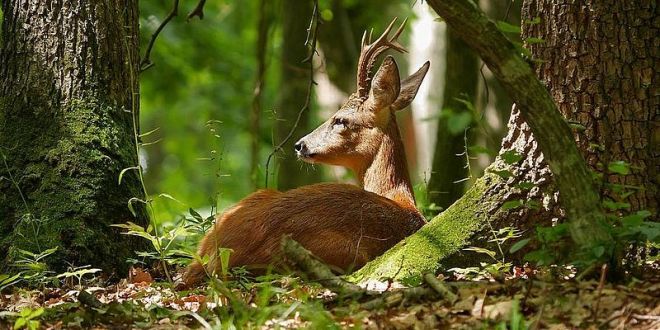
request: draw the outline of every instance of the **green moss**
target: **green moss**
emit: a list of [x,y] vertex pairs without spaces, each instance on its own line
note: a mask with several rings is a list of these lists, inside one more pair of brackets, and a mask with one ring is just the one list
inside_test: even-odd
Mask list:
[[[481,178],[467,191],[465,195],[445,211],[437,216],[430,222],[416,233],[398,244],[381,256],[370,262],[361,269],[349,276],[350,280],[356,282],[372,279],[392,278],[402,282],[414,282],[425,273],[436,271],[441,266],[444,259],[453,255],[466,245],[474,234],[487,225],[487,219],[490,215],[488,201],[482,198],[491,187],[501,181],[497,175],[487,173]],[[497,201],[499,195],[490,195],[493,203]]]
[[[125,268],[124,259],[133,254],[133,250],[139,243],[121,236],[110,224],[131,221],[146,225],[147,219],[144,210],[139,210],[138,218],[133,217],[128,210],[126,204],[131,197],[143,197],[136,173],[127,174],[120,187],[117,183],[118,175],[123,168],[134,166],[137,162],[132,132],[123,109],[105,104],[94,98],[71,101],[54,113],[43,108],[37,108],[30,111],[0,108],[0,113],[14,121],[16,126],[0,133],[0,145],[9,141],[19,141],[20,145],[9,150],[12,173],[21,178],[20,186],[28,201],[29,211],[23,207],[17,191],[0,186],[3,191],[11,192],[6,206],[0,208],[12,221],[4,221],[0,233],[4,237],[0,250],[14,251],[18,248],[35,252],[58,246],[58,251],[50,262],[54,269],[64,269],[68,263],[79,265],[89,264],[109,270],[120,270]],[[9,228],[6,223],[15,223]]]

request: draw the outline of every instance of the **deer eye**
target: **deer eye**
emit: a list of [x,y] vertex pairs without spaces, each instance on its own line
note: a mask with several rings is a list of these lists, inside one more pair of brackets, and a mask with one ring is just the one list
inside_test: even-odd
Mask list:
[[337,126],[341,126],[344,128],[348,127],[348,120],[344,118],[341,118],[337,117],[335,118],[334,118],[332,123],[333,127]]

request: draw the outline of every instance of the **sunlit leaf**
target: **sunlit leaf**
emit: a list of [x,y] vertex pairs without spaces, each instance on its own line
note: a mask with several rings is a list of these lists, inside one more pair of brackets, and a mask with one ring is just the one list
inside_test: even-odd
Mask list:
[[512,245],[509,250],[510,253],[514,253],[518,251],[524,247],[529,243],[531,239],[527,238],[519,241]]

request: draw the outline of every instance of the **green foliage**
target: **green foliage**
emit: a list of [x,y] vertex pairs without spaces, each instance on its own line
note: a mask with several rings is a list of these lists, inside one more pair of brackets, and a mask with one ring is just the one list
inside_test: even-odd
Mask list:
[[[185,21],[185,15],[178,16],[168,24],[159,37],[151,56],[155,66],[141,74],[141,117],[142,139],[161,142],[143,146],[142,154],[147,188],[156,194],[168,193],[185,203],[164,200],[154,204],[155,217],[159,222],[172,221],[192,207],[197,208],[219,206],[223,208],[248,194],[251,189],[249,162],[246,152],[251,137],[247,120],[254,90],[256,71],[255,50],[257,18],[256,11],[257,2],[206,2],[204,20]],[[147,40],[171,7],[171,3],[143,1],[140,4],[142,41]],[[263,129],[259,134],[262,160],[270,146],[271,113],[276,87],[271,83],[266,83],[264,93]],[[267,78],[268,82],[276,81],[278,70],[270,69]],[[278,51],[279,44],[275,42],[268,48],[270,65],[270,56]],[[188,12],[194,3],[181,3],[180,13]],[[278,40],[276,34],[269,39]]]
[[[562,262],[566,262],[579,266],[587,266],[608,261],[602,260],[605,255],[621,256],[623,251],[632,245],[645,246],[649,243],[658,243],[660,238],[660,223],[651,220],[652,213],[646,209],[635,212],[629,211],[631,205],[625,200],[639,187],[623,185],[605,185],[613,188],[615,201],[605,197],[602,201],[602,207],[607,211],[605,222],[597,225],[604,227],[615,240],[611,242],[604,242],[600,245],[593,246],[585,250],[574,251],[574,245],[570,238],[567,223],[563,223],[550,227],[537,227],[535,241],[538,249],[527,254],[525,258],[539,265],[549,265]],[[611,173],[622,175],[630,174],[632,166],[624,161],[616,161],[608,164],[607,169]],[[518,250],[530,243],[530,240],[522,240],[514,245],[510,250]],[[597,176],[596,180],[601,181],[603,176]]]
[[168,264],[177,263],[182,254],[186,254],[185,252],[175,248],[176,247],[175,240],[190,235],[182,223],[177,225],[172,228],[157,230],[151,225],[145,229],[141,226],[135,224],[130,221],[125,224],[116,224],[111,226],[121,228],[128,230],[122,234],[133,236],[140,237],[151,243],[152,251],[142,251],[136,252],[139,256],[160,262],[169,280],[171,281],[168,270]]
[[19,279],[26,282],[31,286],[42,285],[50,281],[52,272],[45,263],[45,259],[57,251],[57,247],[45,250],[39,253],[33,253],[29,251],[21,250],[17,250],[18,254],[18,257],[12,265],[13,268],[17,270],[17,274]]
[[417,207],[425,218],[429,221],[434,217],[441,211],[442,211],[442,207],[438,206],[434,203],[430,202],[426,183],[419,183],[413,187],[414,193],[416,197]]
[[26,328],[24,329],[34,330],[38,329],[40,325],[40,321],[36,320],[38,318],[44,313],[44,308],[38,308],[33,310],[30,308],[25,308],[18,313],[18,317],[14,324],[13,329],[21,329]]

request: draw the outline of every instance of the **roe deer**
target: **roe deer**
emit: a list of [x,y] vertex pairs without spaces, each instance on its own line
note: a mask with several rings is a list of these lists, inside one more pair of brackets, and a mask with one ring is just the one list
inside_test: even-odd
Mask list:
[[[373,44],[365,31],[357,72],[357,90],[333,116],[312,132],[298,141],[294,147],[298,157],[305,162],[338,165],[349,168],[356,174],[361,187],[347,184],[324,183],[305,186],[284,192],[262,190],[252,194],[221,214],[212,230],[206,234],[199,247],[199,255],[210,257],[207,267],[208,273],[218,271],[217,249],[221,247],[233,249],[228,266],[263,266],[276,262],[282,236],[289,235],[326,263],[344,270],[360,267],[424,225],[426,221],[416,208],[403,147],[394,113],[408,106],[415,96],[429,66],[428,61],[413,75],[400,82],[397,64],[391,56],[386,57],[372,80],[368,75],[378,55],[388,49],[406,52],[396,40],[402,31],[405,20],[391,38],[388,37],[396,18]],[[192,285],[203,279],[207,271],[196,261],[188,269],[184,277],[184,284]]]

